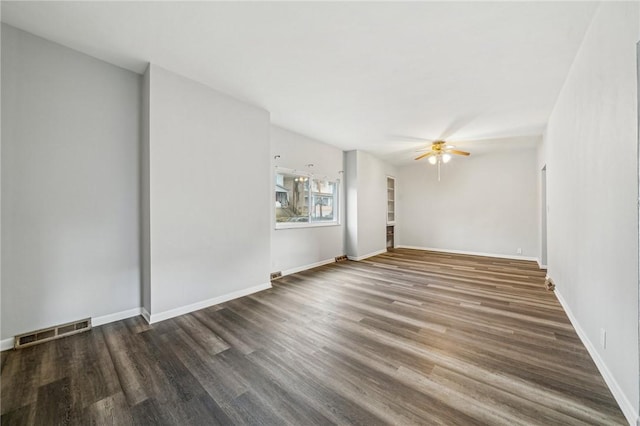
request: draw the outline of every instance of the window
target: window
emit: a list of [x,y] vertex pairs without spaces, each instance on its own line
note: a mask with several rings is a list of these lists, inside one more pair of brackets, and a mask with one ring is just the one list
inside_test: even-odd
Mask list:
[[276,178],[275,194],[276,218],[276,223],[288,222],[292,223],[309,222],[309,177],[290,174],[277,173]]
[[285,172],[278,170],[275,175],[275,212],[276,228],[284,228],[329,225],[338,225],[338,189],[339,181],[322,178],[316,178],[311,176],[293,172]]

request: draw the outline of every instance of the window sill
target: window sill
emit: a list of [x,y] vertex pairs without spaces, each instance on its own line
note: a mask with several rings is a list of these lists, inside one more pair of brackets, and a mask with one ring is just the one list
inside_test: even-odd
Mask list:
[[342,225],[338,222],[328,222],[306,223],[296,223],[294,222],[290,223],[284,222],[280,222],[275,224],[275,230],[289,229],[304,228],[329,227],[336,226]]

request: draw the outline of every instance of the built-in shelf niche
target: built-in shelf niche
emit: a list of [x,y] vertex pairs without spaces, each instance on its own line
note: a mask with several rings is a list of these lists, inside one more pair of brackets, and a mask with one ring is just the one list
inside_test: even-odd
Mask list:
[[387,250],[392,250],[395,246],[394,234],[395,234],[394,228],[396,228],[392,225],[386,227],[387,231],[386,236],[386,246]]
[[387,224],[395,224],[396,218],[396,213],[395,208],[396,204],[395,191],[395,178],[391,177],[387,177]]

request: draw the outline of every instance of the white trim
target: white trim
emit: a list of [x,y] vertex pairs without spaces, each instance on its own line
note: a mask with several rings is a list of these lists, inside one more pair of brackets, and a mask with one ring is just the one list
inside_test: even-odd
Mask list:
[[640,420],[634,407],[622,390],[614,377],[590,340],[580,325],[577,319],[573,314],[569,306],[557,287],[554,292],[559,302],[563,308],[580,339],[586,348],[614,397],[630,425],[638,424]]
[[276,230],[294,229],[303,228],[327,227],[332,226],[339,226],[342,224],[338,221],[328,221],[324,222],[276,222],[276,226],[273,228]]
[[337,181],[341,180],[340,174],[324,173],[317,171],[313,171],[307,168],[307,170],[303,170],[275,165],[274,167],[274,171],[285,173],[293,175],[305,176],[306,177],[320,179],[325,178],[331,181]]
[[[91,323],[92,327],[95,327],[125,319],[137,316],[142,314],[143,308],[134,308],[127,310],[105,315],[97,317],[91,317]],[[9,338],[0,341],[0,351],[11,349],[14,347],[14,342],[15,338]]]
[[303,271],[335,262],[335,258],[331,258],[333,259],[328,259],[310,264],[298,267],[288,269],[281,272],[283,277],[284,276],[289,275]]
[[149,324],[151,324],[182,315],[198,310],[214,305],[245,296],[268,289],[272,287],[270,282],[268,282],[220,296],[173,309],[155,314],[149,314]]
[[395,248],[400,248],[420,250],[439,252],[447,253],[479,256],[499,258],[514,260],[534,261],[538,262],[538,258],[534,257],[515,255],[510,255],[490,253],[448,249],[435,248],[414,246],[403,245],[399,245]]
[[537,259],[536,257],[536,260],[540,269],[548,270],[546,269],[548,269],[547,265],[543,265],[538,257]]
[[94,327],[125,319],[141,315],[141,308],[134,308],[128,310],[115,313],[93,318],[91,319],[92,323],[92,327]]
[[141,309],[141,314],[148,324],[149,322],[150,324],[150,316],[151,316],[149,312],[143,307]]
[[4,351],[6,350],[13,349],[14,347],[14,338],[9,338],[0,341],[0,351]]
[[365,255],[359,256],[348,256],[348,259],[351,260],[356,261],[360,261],[370,257],[372,257],[380,254],[387,253],[387,248],[380,250]]
[[[387,226],[396,226],[397,208],[398,205],[397,200],[397,193],[396,176],[386,175],[385,182],[385,192],[387,204],[386,218],[387,222]],[[388,219],[389,212],[388,209],[388,193],[389,189],[387,180],[392,178],[393,182],[393,206],[394,210],[393,212],[394,216],[394,220],[390,221]]]
[[[312,211],[312,195],[314,194],[311,188],[311,181],[308,185],[308,214],[306,222],[278,222],[274,220],[276,219],[273,215],[271,219],[275,221],[274,226],[275,230],[307,228],[334,226],[342,226],[340,213],[341,205],[341,189],[342,181],[339,176],[334,178],[329,174],[317,173],[310,170],[304,171],[282,167],[276,165],[274,169],[275,173],[285,173],[290,175],[306,177],[309,181],[323,179],[335,183],[335,192],[333,195],[335,215],[335,220],[327,221],[312,221],[311,213]],[[277,180],[274,180],[273,190],[275,190]]]

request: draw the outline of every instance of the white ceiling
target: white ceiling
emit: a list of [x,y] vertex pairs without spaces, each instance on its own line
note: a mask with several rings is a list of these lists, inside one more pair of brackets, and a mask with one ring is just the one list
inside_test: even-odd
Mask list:
[[449,2],[370,2],[250,2],[2,2],[2,21],[141,74],[149,61],[270,111],[273,123],[345,149],[365,149],[398,164],[411,159],[415,148],[426,145],[421,139],[447,138],[471,150],[484,139],[492,140],[541,134],[597,5],[589,2]]

